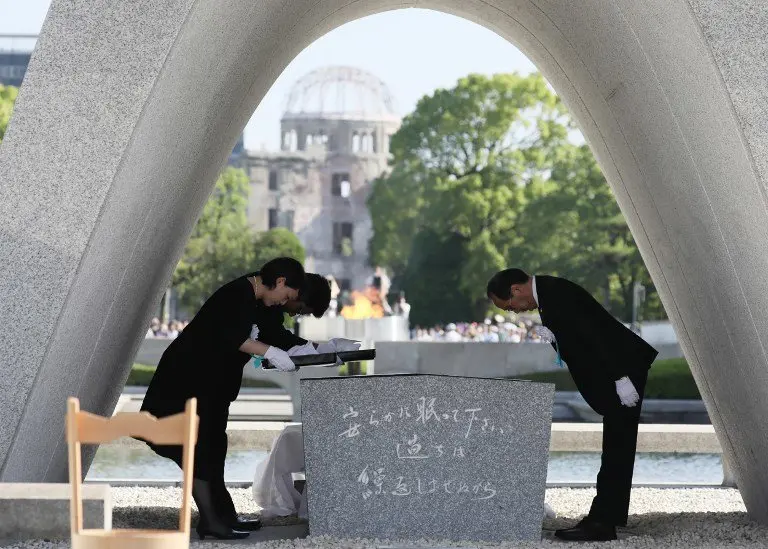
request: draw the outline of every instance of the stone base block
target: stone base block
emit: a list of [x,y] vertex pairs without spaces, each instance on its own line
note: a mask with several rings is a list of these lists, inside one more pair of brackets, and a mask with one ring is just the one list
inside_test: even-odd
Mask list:
[[[66,483],[0,483],[0,541],[20,541],[32,539],[70,539],[70,486]],[[112,499],[109,485],[96,485],[84,484],[82,488],[84,528],[111,528],[112,520]]]

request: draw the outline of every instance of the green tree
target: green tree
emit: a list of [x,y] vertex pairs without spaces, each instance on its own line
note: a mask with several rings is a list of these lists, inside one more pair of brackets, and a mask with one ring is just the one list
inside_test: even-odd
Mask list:
[[248,272],[256,270],[266,262],[277,257],[288,256],[303,262],[305,258],[305,251],[296,235],[284,228],[255,233],[249,228],[247,220],[247,205],[249,189],[249,180],[244,170],[228,167],[222,172],[185,248],[184,254],[174,273],[173,286],[177,292],[181,306],[194,313],[215,290],[225,283]]
[[647,271],[626,222],[598,165],[587,145],[562,144],[554,157],[550,179],[543,192],[529,202],[518,219],[515,232],[519,238],[515,247],[510,250],[511,261],[532,272],[545,272],[564,276],[582,285],[602,302],[612,313],[626,321],[631,319],[633,286],[637,281],[649,288],[649,297],[643,309],[645,319],[665,317]]
[[[390,268],[396,276],[411,268],[406,263],[413,257],[414,236],[421,233],[439,235],[441,241],[461,242],[464,258],[448,267],[458,272],[457,284],[443,291],[471,296],[473,317],[481,317],[488,308],[483,289],[489,273],[506,266],[507,252],[515,242],[513,230],[518,216],[532,192],[546,179],[546,171],[559,145],[565,142],[571,122],[559,100],[540,75],[501,74],[490,77],[474,74],[462,79],[452,89],[442,89],[420,100],[414,112],[406,117],[391,141],[392,173],[376,181],[369,201],[374,233],[370,246],[372,261]],[[416,299],[411,291],[407,299]]]
[[248,226],[246,213],[249,184],[245,171],[229,167],[222,172],[185,248],[183,256],[176,268],[173,278],[173,287],[177,291],[181,306],[194,313],[216,289],[226,282],[254,268],[255,253],[252,233]]
[[374,231],[369,243],[369,256],[372,264],[386,266],[394,273],[393,280],[404,273],[409,259],[412,241],[422,222],[421,213],[423,206],[423,193],[425,172],[412,162],[396,164],[391,173],[374,180],[368,202],[369,210],[373,221]]
[[303,263],[305,259],[305,249],[296,235],[292,232],[285,228],[275,228],[270,230],[255,234],[253,238],[253,244],[254,254],[253,265],[260,266],[273,259],[280,257],[291,257]]
[[472,309],[473,301],[471,294],[453,291],[460,283],[460,270],[455,268],[465,260],[466,256],[463,239],[455,234],[443,236],[426,229],[415,235],[406,269],[402,276],[401,284],[411,305],[410,323],[415,326],[430,326],[472,317],[474,313]]
[[13,111],[15,101],[18,93],[18,89],[12,86],[5,86],[0,83],[0,142],[1,144]]

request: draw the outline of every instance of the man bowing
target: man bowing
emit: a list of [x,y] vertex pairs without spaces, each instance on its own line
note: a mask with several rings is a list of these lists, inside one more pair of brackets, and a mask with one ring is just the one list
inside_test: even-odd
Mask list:
[[603,417],[603,440],[601,464],[596,483],[597,494],[587,516],[573,528],[557,530],[555,534],[558,538],[576,541],[602,541],[616,539],[616,526],[625,526],[627,522],[641,403],[649,369],[658,352],[604,309],[585,289],[566,279],[547,275],[530,276],[520,269],[506,269],[495,274],[487,284],[487,296],[499,308],[516,313],[538,309],[544,329],[544,339],[551,343],[557,354],[557,363],[566,364],[580,392],[590,407]]

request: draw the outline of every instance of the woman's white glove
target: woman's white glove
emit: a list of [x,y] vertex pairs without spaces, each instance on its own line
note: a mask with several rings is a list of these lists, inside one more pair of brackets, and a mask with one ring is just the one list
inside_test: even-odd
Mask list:
[[640,397],[631,381],[629,377],[625,376],[615,382],[617,393],[623,405],[629,407],[634,407],[640,399]]
[[277,369],[281,371],[292,371],[297,369],[287,352],[274,346],[270,346],[264,355],[265,359],[269,360],[272,365]]

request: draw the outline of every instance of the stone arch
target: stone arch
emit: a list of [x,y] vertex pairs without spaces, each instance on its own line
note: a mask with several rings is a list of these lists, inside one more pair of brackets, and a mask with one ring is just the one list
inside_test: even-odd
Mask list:
[[[65,481],[66,449],[62,435],[62,407],[67,395],[79,396],[84,409],[103,414],[112,411],[152,310],[159,299],[219,171],[251,114],[284,67],[312,40],[353,19],[402,6],[399,0],[240,2],[213,0],[140,0],[100,9],[102,1],[79,4],[53,0],[0,153],[0,211],[4,265],[1,345],[0,398],[5,420],[0,427],[0,480]],[[760,460],[768,451],[764,418],[768,416],[768,354],[768,138],[763,75],[768,71],[768,38],[760,0],[651,0],[644,2],[535,2],[531,0],[423,0],[413,5],[442,10],[479,23],[513,42],[534,61],[569,107],[610,182],[677,332],[751,516],[768,521],[768,472]],[[82,116],[83,99],[98,102],[110,97],[110,108],[99,117]],[[66,88],[57,85],[58,74],[70,74]]]

